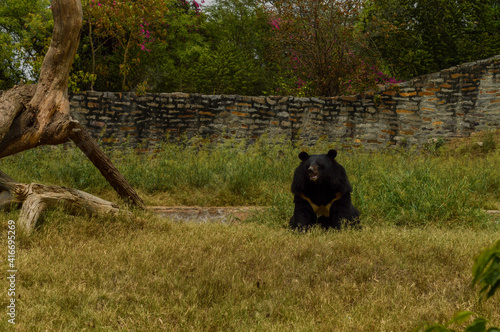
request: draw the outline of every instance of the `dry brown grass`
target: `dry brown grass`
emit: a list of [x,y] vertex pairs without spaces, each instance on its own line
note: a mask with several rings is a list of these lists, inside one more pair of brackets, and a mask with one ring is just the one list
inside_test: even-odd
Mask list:
[[[423,321],[447,321],[457,310],[472,310],[500,323],[499,299],[493,299],[481,305],[477,305],[477,292],[470,288],[472,259],[484,248],[500,237],[500,231],[472,228],[459,229],[378,227],[369,226],[360,231],[324,232],[318,230],[305,234],[249,223],[206,223],[202,224],[168,221],[145,215],[129,220],[122,218],[110,220],[69,217],[55,210],[46,217],[46,221],[33,237],[18,240],[18,304],[17,331],[79,331],[88,330],[109,331],[123,330],[146,331],[162,330],[183,331],[408,331]],[[0,329],[8,326],[5,316],[0,323]],[[6,297],[1,297],[1,307],[6,308]],[[2,290],[7,288],[3,279]]]

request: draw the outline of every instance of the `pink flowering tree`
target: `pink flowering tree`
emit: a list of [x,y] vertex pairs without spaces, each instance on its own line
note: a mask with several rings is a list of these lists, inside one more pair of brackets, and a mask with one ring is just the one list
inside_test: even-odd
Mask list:
[[76,59],[76,69],[74,73],[84,83],[91,80],[91,90],[96,79],[100,89],[129,91],[147,83],[145,75],[150,69],[155,59],[155,49],[164,49],[178,37],[179,31],[186,31],[197,24],[197,18],[200,13],[200,4],[195,0],[188,2],[181,0],[177,1],[167,0],[136,0],[132,2],[124,0],[83,0],[84,22],[82,37],[82,45],[79,51],[80,57]]
[[268,7],[271,18],[269,22],[273,32],[271,38],[273,47],[270,51],[270,56],[279,66],[281,73],[277,90],[281,94],[334,96],[338,95],[353,94],[374,87],[378,84],[385,83],[389,79],[378,69],[375,57],[371,54],[366,38],[357,27],[358,18],[362,8],[363,0],[278,0]]

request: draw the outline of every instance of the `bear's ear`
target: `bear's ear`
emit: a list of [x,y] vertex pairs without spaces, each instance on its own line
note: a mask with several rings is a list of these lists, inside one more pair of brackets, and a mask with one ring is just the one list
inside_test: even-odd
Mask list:
[[298,155],[300,160],[303,161],[307,160],[309,158],[309,154],[308,153],[303,151],[304,152],[299,153],[299,155]]
[[332,149],[328,151],[327,156],[333,160],[334,160],[337,155],[337,151],[333,149]]

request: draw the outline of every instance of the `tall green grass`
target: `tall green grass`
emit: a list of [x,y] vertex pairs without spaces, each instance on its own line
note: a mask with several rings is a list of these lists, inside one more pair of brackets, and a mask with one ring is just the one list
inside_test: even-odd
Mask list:
[[[353,187],[353,201],[362,213],[362,222],[388,223],[399,225],[442,225],[487,224],[489,218],[483,210],[499,208],[500,192],[500,152],[494,149],[488,153],[464,152],[426,152],[422,150],[392,150],[373,152],[358,150],[344,150],[334,143],[320,142],[315,146],[307,147],[287,142],[270,142],[262,140],[250,145],[229,141],[222,145],[198,144],[186,145],[166,143],[158,147],[158,152],[154,154],[138,154],[131,150],[106,150],[123,174],[145,199],[148,205],[191,205],[212,206],[257,205],[271,207],[268,211],[259,215],[257,220],[270,225],[285,226],[293,210],[292,197],[290,187],[294,170],[299,163],[298,153],[304,149],[311,153],[325,153],[331,148],[339,149],[338,160],[346,169]],[[25,182],[39,182],[73,187],[115,200],[116,196],[97,170],[78,149],[66,146],[58,146],[32,150],[1,160],[0,168],[18,180]]]

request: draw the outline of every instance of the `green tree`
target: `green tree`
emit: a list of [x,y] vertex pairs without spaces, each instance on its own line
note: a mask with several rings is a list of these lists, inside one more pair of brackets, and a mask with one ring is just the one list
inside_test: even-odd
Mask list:
[[0,89],[7,89],[18,83],[21,79],[28,81],[37,79],[42,60],[50,42],[50,38],[53,25],[52,15],[49,6],[50,2],[47,0],[2,0],[0,3]]
[[363,2],[362,0],[279,0],[274,2],[269,8],[271,17],[270,23],[273,27],[272,46],[270,53],[273,60],[278,64],[281,71],[279,82],[283,93],[330,96],[342,94],[352,94],[370,88],[384,78],[383,74],[377,70],[377,62],[367,44],[365,37],[356,26]]
[[266,53],[269,46],[269,36],[272,31],[269,23],[269,18],[261,3],[255,0],[218,0],[207,9],[208,17],[207,28],[210,34],[210,43],[213,56],[220,58],[229,57],[233,63],[232,70],[237,75],[233,77],[229,76],[219,78],[219,81],[230,81],[227,83],[228,89],[232,86],[237,88],[229,92],[219,91],[225,93],[235,93],[251,95],[265,94],[272,89],[273,67],[267,60]]
[[486,58],[500,53],[500,0],[371,0],[366,2],[360,25],[365,32],[370,35],[372,42],[372,49],[377,50],[380,56],[384,61],[387,68],[391,69],[393,75],[404,79],[441,70],[466,62]]
[[182,0],[87,0],[83,2],[84,12],[84,23],[81,44],[72,77],[79,89],[90,89],[118,91],[128,91],[136,89],[153,88],[158,82],[158,72],[163,66],[162,62],[189,40],[191,35],[197,35],[202,16],[197,9],[199,6],[196,2],[188,3]]
[[170,52],[170,57],[161,62],[165,63],[160,73],[161,79],[157,89],[164,91],[179,91],[212,94],[230,94],[259,95],[271,90],[272,78],[272,72],[265,58],[267,38],[270,28],[266,14],[255,0],[218,0],[206,10],[205,22],[201,26],[198,36],[191,35],[188,43]]
[[186,61],[184,65],[184,71],[182,74],[183,80],[180,87],[182,91],[210,94],[228,94],[259,95],[264,93],[263,88],[266,82],[264,81],[266,73],[264,71],[254,59],[248,58],[246,53],[234,45],[223,43],[216,45],[213,50],[208,46],[196,48],[192,48],[190,54],[186,54]]
[[267,34],[271,31],[268,22],[268,18],[266,13],[260,3],[254,0],[218,0],[212,5],[207,8],[208,18],[208,28],[211,33],[210,37],[216,44],[225,43],[230,43],[236,45],[251,57],[261,58],[266,50],[266,46],[265,42]]

